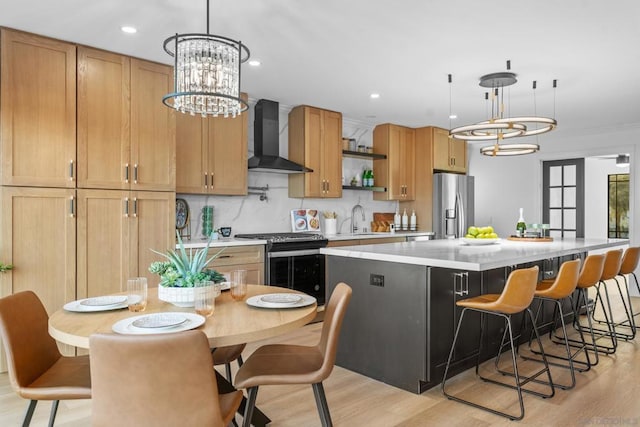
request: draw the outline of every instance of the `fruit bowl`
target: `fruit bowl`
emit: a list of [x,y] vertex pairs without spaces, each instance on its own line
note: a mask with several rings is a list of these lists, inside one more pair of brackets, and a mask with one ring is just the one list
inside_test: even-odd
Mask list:
[[501,240],[498,238],[469,238],[463,237],[461,239],[464,244],[475,246],[489,245],[494,244],[499,242]]

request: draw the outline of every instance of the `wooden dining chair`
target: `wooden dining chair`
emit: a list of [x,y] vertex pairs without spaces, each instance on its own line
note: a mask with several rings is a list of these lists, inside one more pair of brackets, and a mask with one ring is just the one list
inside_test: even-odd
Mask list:
[[0,299],[0,332],[7,358],[9,376],[12,387],[20,396],[30,401],[23,420],[23,426],[29,425],[38,401],[43,400],[53,401],[48,425],[53,427],[60,400],[85,399],[91,398],[89,356],[66,357],[61,355],[56,342],[48,333],[48,315],[42,303],[36,294],[31,291],[24,291]]
[[138,427],[191,425],[220,427],[228,425],[234,417],[242,398],[240,391],[219,395],[212,357],[206,335],[200,331],[186,331],[178,333],[158,334],[141,336],[108,334],[95,334],[90,337],[91,376],[93,389],[92,426],[134,426]]
[[339,283],[334,290],[326,307],[321,336],[318,344],[314,346],[306,346],[283,344],[264,345],[251,354],[239,370],[235,378],[235,387],[248,389],[248,397],[243,420],[243,427],[249,427],[256,400],[259,385],[312,384],[314,394],[322,425],[326,427],[332,425],[331,419],[322,383],[331,373],[335,362],[338,341],[344,316],[352,294],[352,289],[344,283]]

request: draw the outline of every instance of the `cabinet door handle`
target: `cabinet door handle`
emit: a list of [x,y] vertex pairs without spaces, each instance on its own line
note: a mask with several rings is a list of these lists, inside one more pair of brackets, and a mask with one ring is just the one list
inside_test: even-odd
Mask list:
[[[469,294],[468,272],[463,272],[459,273],[453,273],[454,289],[454,294],[460,296],[465,296]],[[457,286],[459,282],[459,287]]]
[[220,255],[222,256],[218,256],[217,259],[228,258],[232,258],[232,255]]
[[133,201],[133,217],[137,217],[137,198],[134,198]]
[[129,163],[125,164],[125,183],[129,183]]
[[75,217],[75,200],[74,196],[71,196],[70,199],[70,217]]
[[204,175],[204,188],[207,189],[208,187],[208,173],[205,172]]
[[137,184],[138,182],[138,164],[134,164],[134,184]]
[[74,179],[74,160],[72,159],[69,164],[69,175],[70,181],[73,181]]
[[210,173],[210,188],[213,189],[214,187],[214,173]]
[[125,217],[129,217],[129,201],[128,197],[125,197],[124,202],[124,215]]

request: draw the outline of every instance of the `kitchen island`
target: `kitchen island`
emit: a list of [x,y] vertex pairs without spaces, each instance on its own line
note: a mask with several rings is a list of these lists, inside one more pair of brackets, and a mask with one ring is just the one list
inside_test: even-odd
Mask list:
[[[341,366],[414,393],[419,393],[440,383],[461,309],[454,304],[458,300],[486,293],[500,293],[509,274],[513,269],[539,265],[541,278],[554,277],[563,261],[583,257],[589,252],[627,245],[628,240],[598,239],[559,239],[553,242],[515,242],[503,240],[496,244],[481,246],[463,245],[460,240],[441,240],[325,248],[320,251],[327,256],[327,295],[341,280],[353,287],[353,297],[343,324],[336,363]],[[504,329],[503,321],[471,312],[465,319],[450,371],[454,375],[474,365],[477,356],[485,360],[495,355]],[[487,331],[480,351],[479,340],[481,326]]]

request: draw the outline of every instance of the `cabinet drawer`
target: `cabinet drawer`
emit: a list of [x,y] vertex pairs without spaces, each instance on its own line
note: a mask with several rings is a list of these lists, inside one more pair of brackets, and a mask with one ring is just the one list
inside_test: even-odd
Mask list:
[[[212,268],[223,266],[242,264],[264,263],[264,245],[256,245],[254,246],[238,246],[226,247],[222,253],[213,261],[208,266]],[[208,257],[213,256],[223,248],[209,248],[208,253]]]

